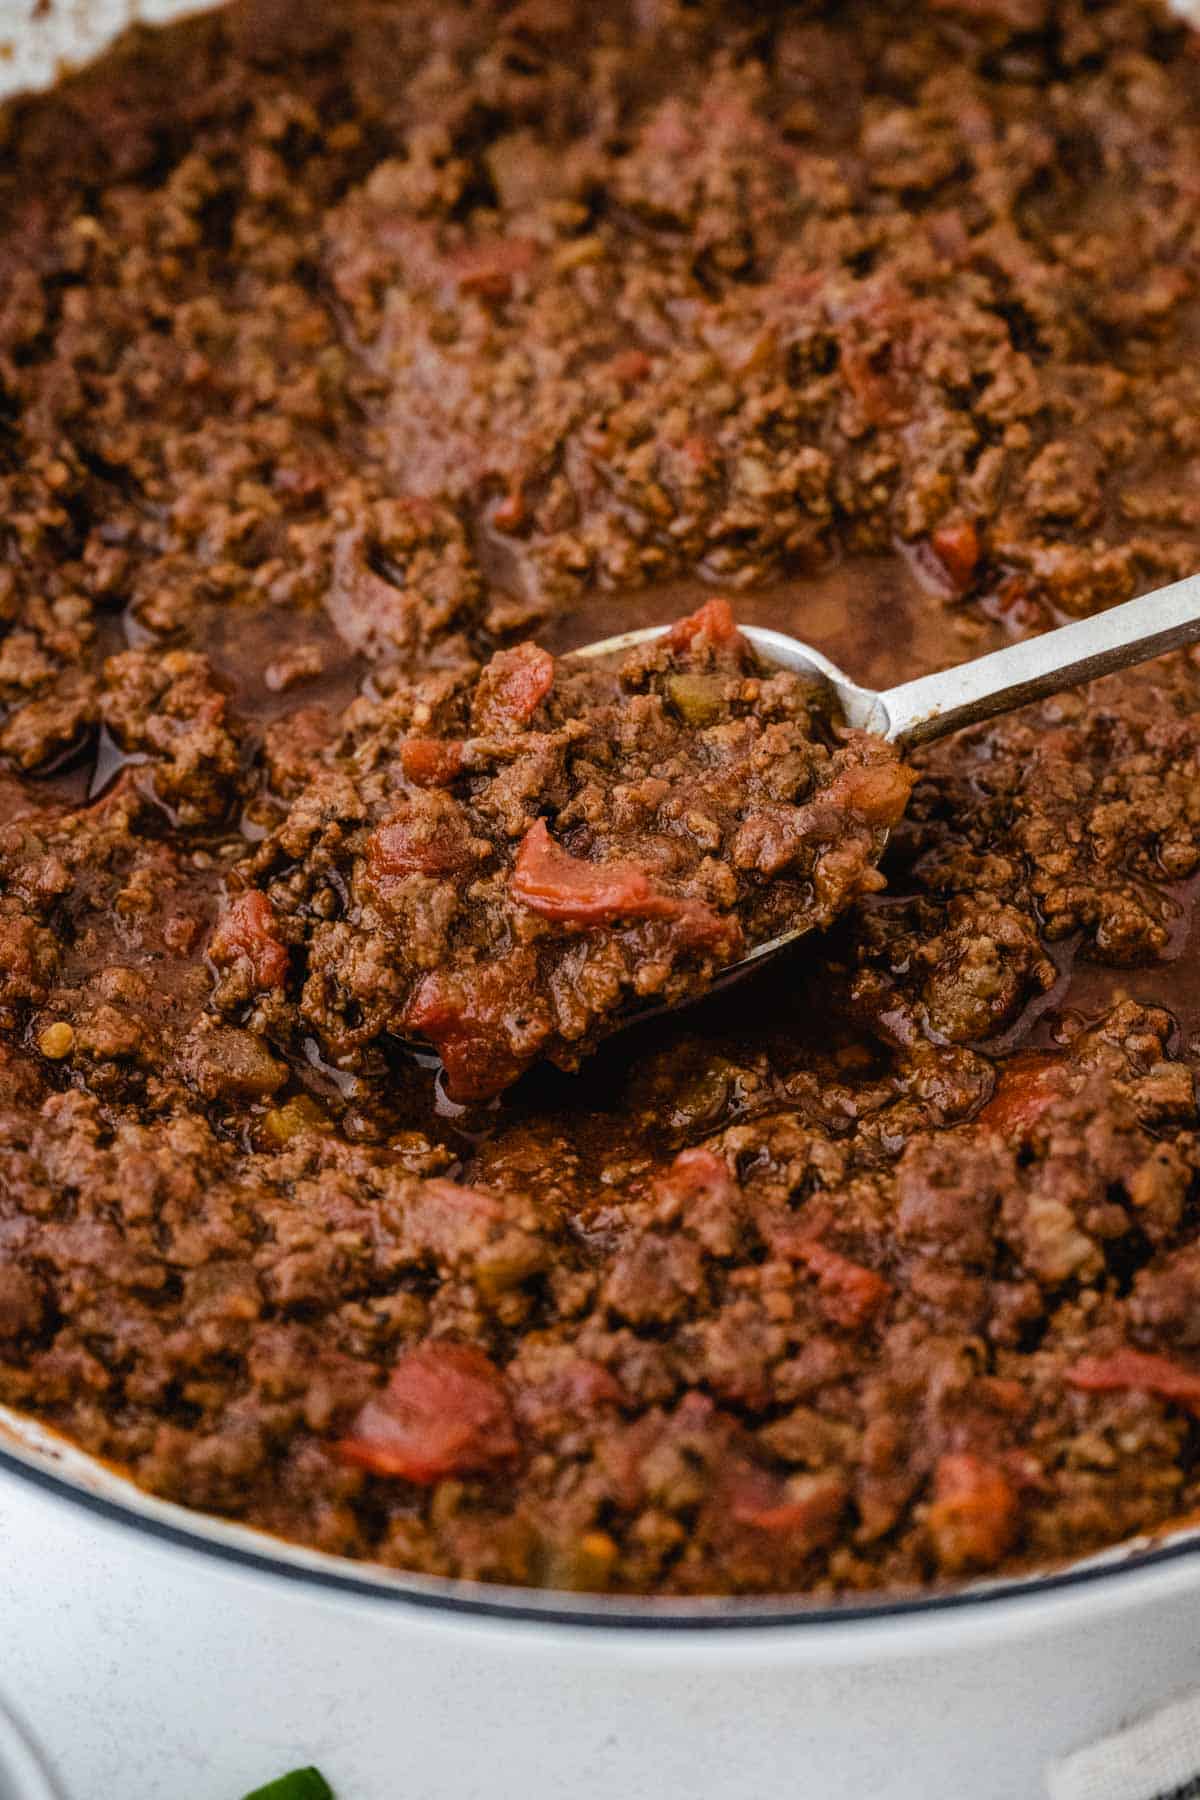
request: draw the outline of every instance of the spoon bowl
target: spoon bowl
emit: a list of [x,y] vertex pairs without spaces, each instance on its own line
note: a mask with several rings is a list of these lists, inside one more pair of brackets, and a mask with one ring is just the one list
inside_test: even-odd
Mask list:
[[[1200,574],[1095,615],[1012,645],[993,653],[879,692],[860,686],[817,649],[781,631],[752,625],[738,628],[769,667],[822,677],[832,687],[845,723],[906,750],[1097,677],[1151,660],[1169,651],[1200,641]],[[813,929],[801,924],[759,944],[718,971],[704,992],[677,1001],[636,1005],[606,1028],[604,1036],[702,1000],[757,972]],[[664,623],[612,636],[574,650],[563,660],[585,662],[615,657],[665,636],[673,627]],[[402,1038],[408,1048],[426,1050],[425,1044]],[[887,832],[880,832],[879,855],[886,849]]]
[[[891,736],[882,696],[857,684],[828,658],[816,649],[789,635],[771,628],[743,625],[738,627],[741,636],[750,642],[769,666],[798,673],[818,675],[826,680],[835,692],[846,723],[855,728],[874,731],[885,738]],[[661,638],[672,629],[668,624],[642,628],[608,638],[570,651],[563,661],[601,660],[619,655]]]
[[[1012,645],[991,654],[877,693],[860,685],[815,648],[781,631],[752,625],[739,628],[767,665],[823,677],[832,687],[846,723],[906,749],[988,719],[1087,680],[1148,661],[1168,651],[1200,641],[1200,575],[1196,575],[1091,617]],[[719,973],[709,991],[722,989],[758,970],[812,929],[800,925],[758,945]],[[645,627],[572,650],[570,658],[585,661],[615,656],[666,635],[670,625]],[[631,1014],[630,1020],[653,1016],[648,1009]],[[881,856],[888,836],[882,835]]]

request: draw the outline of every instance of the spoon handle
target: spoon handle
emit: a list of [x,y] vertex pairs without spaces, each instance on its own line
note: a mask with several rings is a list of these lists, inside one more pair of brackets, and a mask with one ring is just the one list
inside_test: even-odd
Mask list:
[[899,685],[881,694],[878,700],[887,713],[886,737],[907,747],[929,741],[1090,679],[1146,661],[1165,652],[1200,640],[1200,575],[1194,575],[1142,597],[956,667]]

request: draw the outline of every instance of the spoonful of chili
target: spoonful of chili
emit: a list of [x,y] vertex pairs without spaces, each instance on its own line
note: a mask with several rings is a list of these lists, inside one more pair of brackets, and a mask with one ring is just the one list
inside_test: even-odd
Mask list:
[[[1124,604],[962,664],[878,692],[860,686],[819,651],[789,635],[770,628],[743,626],[738,629],[768,666],[828,681],[846,724],[904,752],[1100,676],[1144,663],[1169,651],[1200,641],[1200,575],[1195,575]],[[723,985],[750,973],[812,929],[807,921],[760,942],[723,970],[718,980]],[[655,626],[608,638],[571,652],[573,660],[606,660],[668,637],[678,627]],[[881,817],[877,852],[881,857],[892,821]]]

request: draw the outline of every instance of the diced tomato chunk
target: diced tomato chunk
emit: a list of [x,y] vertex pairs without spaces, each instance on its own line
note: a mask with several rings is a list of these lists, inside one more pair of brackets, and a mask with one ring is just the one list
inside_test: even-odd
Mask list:
[[1200,1413],[1200,1372],[1178,1364],[1165,1357],[1131,1348],[1123,1348],[1107,1356],[1084,1357],[1067,1370],[1066,1379],[1073,1386],[1087,1392],[1108,1392],[1128,1390],[1140,1390],[1177,1403],[1194,1412]]
[[575,1407],[582,1413],[590,1413],[602,1407],[620,1406],[626,1402],[626,1395],[621,1385],[606,1367],[594,1361],[582,1357],[576,1359],[564,1374],[564,1390]]
[[505,533],[518,532],[528,519],[528,509],[522,485],[517,480],[510,487],[506,494],[493,509],[490,522],[495,529]]
[[701,901],[662,893],[639,866],[628,859],[596,864],[571,855],[552,839],[544,820],[539,819],[528,831],[520,846],[511,882],[512,891],[529,909],[557,922],[583,926],[603,926],[630,919],[661,919],[679,925],[682,938],[690,945],[731,952],[741,936],[735,922],[723,918]]
[[697,637],[704,636],[715,647],[730,646],[743,640],[736,624],[730,602],[724,598],[713,598],[705,602],[692,614],[676,622],[667,633],[667,642],[672,649],[679,650],[689,648]]
[[1014,1057],[1002,1067],[992,1097],[980,1111],[977,1121],[1007,1136],[1022,1138],[1062,1093],[1058,1072],[1062,1066],[1061,1057],[1033,1052]]
[[901,401],[896,380],[891,370],[880,370],[862,347],[856,342],[844,341],[840,348],[840,367],[852,395],[867,423],[881,427],[902,423],[906,417],[906,409]]
[[608,365],[608,369],[615,380],[623,386],[631,387],[644,380],[651,371],[652,365],[649,356],[639,349],[633,348],[620,352],[614,356]]
[[726,1477],[722,1499],[735,1523],[777,1537],[786,1537],[815,1548],[831,1539],[847,1502],[848,1488],[842,1477],[829,1473],[800,1478],[790,1489],[778,1478],[747,1459],[737,1459]]
[[531,270],[539,248],[533,239],[519,238],[498,238],[463,248],[453,256],[451,265],[459,292],[463,294],[473,294],[487,300],[500,301],[509,298],[513,290],[515,277]]
[[813,1239],[797,1241],[791,1251],[792,1257],[804,1265],[817,1281],[821,1309],[832,1322],[846,1329],[855,1330],[866,1324],[886,1305],[892,1291],[889,1283],[877,1273]]
[[979,561],[981,550],[978,534],[973,523],[967,519],[942,524],[933,532],[931,542],[934,551],[956,589],[961,593],[969,587]]
[[553,686],[555,671],[554,661],[549,653],[532,643],[523,643],[495,655],[481,673],[473,705],[474,722],[480,731],[505,731],[528,723]]
[[465,815],[453,800],[446,796],[432,794],[380,825],[370,837],[366,847],[366,867],[369,880],[385,901],[395,887],[413,874],[446,878],[459,874],[471,862],[473,853]]
[[950,1574],[994,1567],[1011,1547],[1019,1524],[1019,1499],[1006,1473],[999,1465],[969,1451],[943,1455],[936,1466],[933,1500],[927,1521],[939,1567]]
[[410,999],[402,1017],[402,1028],[426,1039],[436,1048],[444,1067],[449,1097],[457,1102],[485,1100],[502,1091],[518,1077],[537,1050],[525,1058],[514,1051],[505,1022],[517,1012],[527,1012],[534,973],[532,959],[510,956],[501,963],[471,970],[469,983],[460,983],[438,971],[424,977]]
[[670,1193],[685,1202],[709,1197],[730,1202],[735,1196],[735,1185],[722,1158],[702,1147],[681,1151],[655,1185],[657,1190]]
[[461,772],[465,747],[460,741],[419,738],[409,738],[402,743],[400,749],[401,766],[407,779],[420,787],[441,787],[451,785]]
[[520,1450],[506,1383],[499,1370],[478,1348],[447,1340],[433,1340],[405,1354],[396,1365],[384,1390],[367,1401],[337,1448],[343,1459],[376,1474],[428,1485],[447,1475],[495,1471],[514,1460]]
[[693,434],[683,439],[679,447],[680,454],[689,467],[697,474],[704,475],[713,472],[716,466],[716,447],[713,440],[701,434]]
[[234,898],[214,927],[208,952],[215,963],[225,965],[244,959],[248,963],[257,989],[265,990],[282,984],[287,975],[289,963],[288,948],[279,938],[275,911],[268,897],[258,890],[247,890]]
[[572,855],[552,839],[544,819],[539,819],[528,831],[519,849],[512,880],[513,889],[524,903],[545,916],[576,924],[607,924],[623,917],[635,916],[654,899],[652,886],[644,871],[629,860],[595,864]]

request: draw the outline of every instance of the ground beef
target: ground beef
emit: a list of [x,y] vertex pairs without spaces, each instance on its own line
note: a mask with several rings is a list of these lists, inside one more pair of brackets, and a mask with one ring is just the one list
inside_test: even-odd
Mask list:
[[[0,1397],[170,1497],[336,1553],[446,1576],[631,1593],[867,1593],[1045,1566],[1193,1515],[1200,1504],[1200,1152],[1194,1079],[1200,1059],[1200,664],[1183,652],[920,752],[910,782],[882,746],[838,732],[822,691],[749,661],[731,617],[793,629],[881,687],[1125,598],[1200,560],[1200,58],[1156,0],[986,0],[471,4],[236,0],[221,12],[125,38],[109,58],[0,115]],[[749,985],[598,1042],[616,1012],[688,993],[796,914],[826,929]],[[573,645],[672,619],[689,623],[613,669],[561,660]]]

